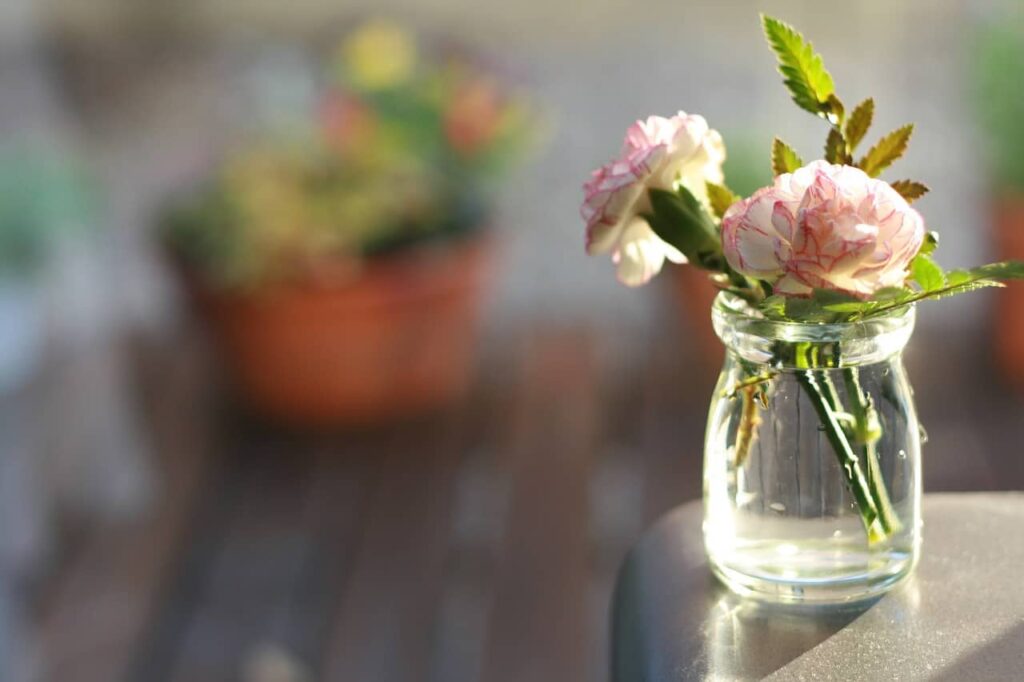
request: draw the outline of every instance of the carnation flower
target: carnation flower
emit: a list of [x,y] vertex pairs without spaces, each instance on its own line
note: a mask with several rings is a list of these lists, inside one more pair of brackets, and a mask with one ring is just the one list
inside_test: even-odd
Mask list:
[[706,181],[721,183],[725,148],[718,132],[709,128],[703,116],[680,113],[670,118],[654,116],[635,123],[628,129],[620,157],[594,171],[589,181],[584,185],[585,197],[581,213],[587,224],[586,248],[589,254],[611,253],[620,281],[633,287],[643,284],[660,271],[666,258],[677,263],[687,262],[682,253],[659,238],[640,215],[650,210],[648,190],[653,188],[671,190],[681,183],[702,201],[706,201]]
[[787,295],[807,295],[815,288],[831,289],[865,297],[882,288],[904,286],[909,265],[921,246],[925,235],[924,219],[888,183],[870,177],[860,169],[816,161],[794,172],[778,176],[773,185],[757,191],[753,196],[730,207],[722,222],[723,251],[731,267],[742,274],[771,282],[775,292]]

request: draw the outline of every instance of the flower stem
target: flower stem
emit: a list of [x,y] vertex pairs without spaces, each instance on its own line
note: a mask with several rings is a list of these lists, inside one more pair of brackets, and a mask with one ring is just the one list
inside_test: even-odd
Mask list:
[[867,470],[868,484],[880,516],[882,526],[888,534],[896,533],[902,526],[892,507],[877,458],[877,443],[882,435],[882,427],[872,399],[863,389],[860,383],[859,372],[855,366],[842,369],[847,392],[850,399],[854,418],[853,441],[862,446]]
[[881,483],[881,476],[866,475],[843,427],[838,416],[841,412],[838,397],[825,370],[801,370],[795,374],[810,399],[838,458],[848,486],[857,505],[868,536],[869,543],[879,542],[886,539],[893,532],[893,528],[888,527],[879,508],[877,498],[877,485],[873,488],[868,479],[873,478]]

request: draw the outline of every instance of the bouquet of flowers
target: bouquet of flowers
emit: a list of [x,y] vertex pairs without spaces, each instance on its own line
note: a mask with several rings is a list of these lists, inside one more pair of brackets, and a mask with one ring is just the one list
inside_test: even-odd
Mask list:
[[[653,115],[628,127],[620,156],[595,171],[586,183],[582,215],[586,223],[586,249],[589,254],[610,254],[620,280],[628,286],[643,285],[661,270],[665,261],[703,269],[725,296],[749,316],[771,322],[824,325],[871,323],[922,302],[1001,285],[1001,280],[1024,277],[1024,262],[1003,262],[946,272],[932,259],[939,240],[911,204],[929,190],[922,182],[906,179],[889,182],[878,177],[906,152],[914,126],[907,124],[866,145],[876,103],[870,97],[847,109],[820,57],[796,30],[779,20],[762,15],[763,31],[778,61],[778,68],[795,105],[821,120],[826,133],[822,158],[806,163],[790,145],[775,137],[769,154],[775,182],[745,198],[732,193],[721,171],[726,152],[722,137],[700,116],[680,112],[668,118]],[[772,352],[767,365],[739,362],[749,371],[724,393],[743,402],[733,456],[742,463],[756,434],[759,407],[777,379],[773,364],[789,368],[813,406],[823,432],[836,455],[870,543],[884,542],[901,528],[878,469],[876,447],[886,429],[874,399],[862,388],[857,367],[843,366],[838,352],[823,352],[820,344],[796,343]]]

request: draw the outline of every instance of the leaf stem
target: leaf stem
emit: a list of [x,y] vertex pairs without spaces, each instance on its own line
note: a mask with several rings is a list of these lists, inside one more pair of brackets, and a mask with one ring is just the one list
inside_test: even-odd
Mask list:
[[910,296],[889,303],[885,303],[880,306],[852,316],[851,321],[857,321],[879,315],[930,298],[938,298],[973,291],[982,286],[993,286],[998,287],[1005,286],[1001,283],[984,277],[970,279],[928,291],[917,292]]

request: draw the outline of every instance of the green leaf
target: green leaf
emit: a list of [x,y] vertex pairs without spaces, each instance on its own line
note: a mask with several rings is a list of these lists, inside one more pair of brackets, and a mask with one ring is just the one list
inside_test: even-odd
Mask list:
[[955,286],[972,281],[972,277],[969,271],[961,269],[962,270],[954,270],[947,273],[947,283],[951,286]]
[[948,286],[932,291],[922,293],[913,299],[914,302],[925,300],[937,300],[990,287],[1001,287],[1006,286],[1002,283],[997,281],[984,279],[980,279],[962,283],[954,286]]
[[939,244],[939,234],[933,230],[926,233],[924,240],[918,254],[930,255],[935,251]]
[[845,125],[844,133],[848,146],[849,151],[852,153],[863,139],[873,120],[874,108],[874,102],[872,98],[867,98],[855,107]]
[[852,160],[847,152],[847,144],[842,134],[838,128],[832,127],[829,131],[825,146],[825,160],[831,163],[844,165],[850,163]]
[[862,317],[882,314],[902,305],[925,300],[936,300],[974,291],[984,288],[1005,286],[998,280],[1011,279],[1024,279],[1024,261],[1006,261],[986,265],[970,269],[952,271],[946,275],[946,284],[939,288],[918,292],[897,301],[882,303],[866,313]]
[[841,321],[844,317],[839,313],[848,312],[859,312],[865,307],[865,302],[850,294],[834,290],[818,288],[813,290],[811,296],[801,297],[770,296],[759,305],[760,311],[767,317],[774,319],[827,323]]
[[914,295],[913,291],[905,287],[885,287],[876,291],[871,300],[884,302],[891,301],[902,301]]
[[928,292],[940,289],[946,285],[946,278],[942,269],[929,255],[920,253],[913,260],[910,266],[911,278],[921,287],[922,291]]
[[1003,261],[982,266],[969,270],[970,273],[979,275],[986,278],[1003,280],[1004,279],[1024,279],[1024,261]]
[[853,301],[849,302],[829,304],[825,306],[827,310],[834,312],[845,313],[862,313],[878,305],[876,302],[868,301]]
[[822,306],[837,304],[856,302],[860,302],[862,300],[851,294],[835,290],[820,288],[813,289],[812,298]]
[[811,298],[791,297],[786,297],[784,308],[786,317],[792,320],[812,321],[816,321],[816,316],[823,312],[820,305]]
[[879,142],[875,144],[856,165],[871,177],[877,177],[887,168],[904,154],[906,150],[913,131],[913,124],[908,124],[883,137]]
[[770,319],[782,320],[785,319],[785,309],[787,297],[777,294],[766,297],[760,304],[758,308],[764,315]]
[[834,93],[829,96],[827,101],[828,111],[825,118],[831,123],[836,126],[842,127],[845,117],[845,107],[837,96]]
[[787,144],[777,137],[772,141],[771,160],[773,175],[777,176],[786,173],[791,173],[802,167],[804,163],[797,153]]
[[951,271],[944,277],[938,265],[934,263],[922,247],[922,254],[916,257],[911,265],[913,279],[921,286],[921,292],[905,287],[889,287],[877,290],[870,300],[862,300],[841,292],[816,288],[810,297],[786,297],[773,294],[759,303],[758,308],[768,319],[810,322],[850,322],[882,315],[910,304],[926,300],[937,300],[985,288],[1004,286],[999,279],[1024,279],[1024,261],[1006,261],[964,270]]
[[684,187],[680,187],[678,192],[656,189],[648,190],[653,211],[650,215],[644,216],[655,233],[662,239],[682,252],[692,264],[707,269],[717,269],[721,267],[721,245],[714,222],[701,205],[698,199]]
[[720,220],[732,204],[740,200],[741,198],[723,185],[719,185],[711,182],[706,182],[706,186],[709,202],[715,216]]
[[829,98],[834,92],[834,84],[831,76],[824,67],[821,57],[813,51],[813,46],[798,32],[791,26],[775,18],[762,14],[762,22],[765,35],[778,60],[778,70],[783,75],[785,84],[789,90],[795,103],[802,108],[814,114],[825,116],[831,112]]
[[985,265],[969,269],[961,269],[950,271],[947,275],[948,284],[952,286],[983,279],[998,280],[1024,279],[1024,261],[1005,261]]
[[891,183],[891,186],[905,199],[910,203],[919,198],[928,192],[930,188],[922,183],[904,179]]

